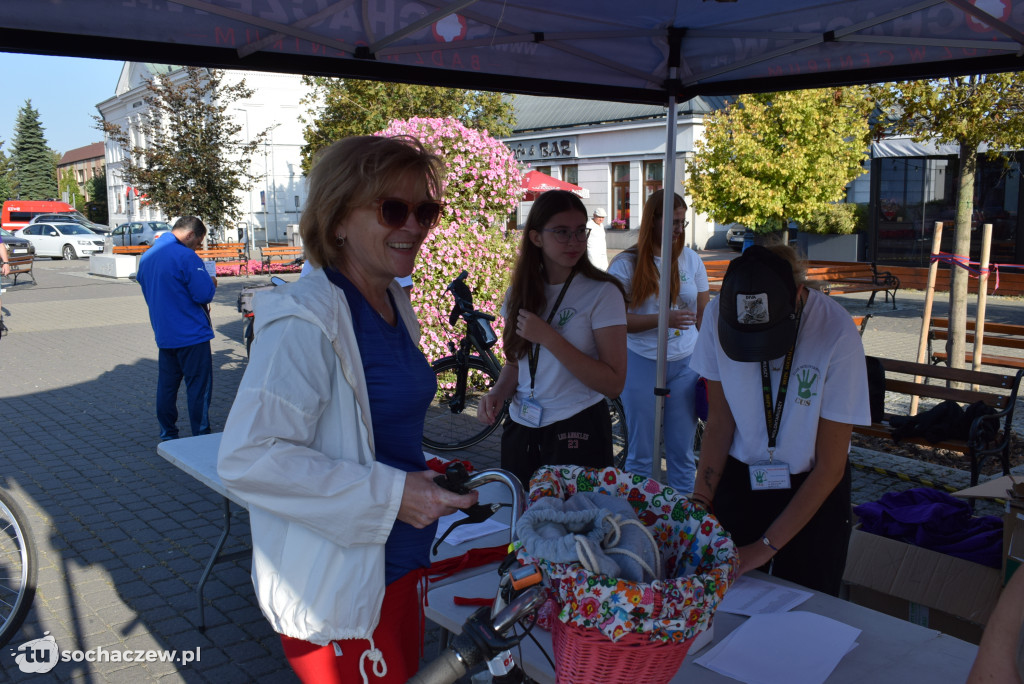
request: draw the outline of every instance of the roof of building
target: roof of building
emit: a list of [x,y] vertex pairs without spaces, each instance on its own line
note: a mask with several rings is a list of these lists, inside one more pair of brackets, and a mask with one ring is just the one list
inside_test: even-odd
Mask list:
[[98,142],[85,146],[65,152],[57,166],[62,166],[96,158],[103,159],[105,155],[103,142]]
[[[532,96],[528,95],[516,95],[514,101],[516,124],[513,129],[516,133],[597,124],[665,118],[667,107],[660,106],[604,101]],[[678,105],[678,114],[704,114],[723,108],[729,97],[694,97]]]

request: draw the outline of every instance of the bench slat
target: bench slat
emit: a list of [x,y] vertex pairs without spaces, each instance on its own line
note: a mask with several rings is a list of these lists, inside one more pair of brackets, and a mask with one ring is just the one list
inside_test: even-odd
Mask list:
[[1007,397],[1000,395],[968,389],[951,388],[944,385],[936,385],[916,383],[912,381],[895,380],[886,378],[886,390],[905,394],[959,402],[969,404],[978,401],[983,401],[990,406],[999,409],[1006,408]]
[[[982,354],[982,365],[1001,366],[1011,368],[1024,369],[1024,358],[1020,357],[1016,357]],[[948,358],[947,352],[935,352],[930,356],[935,363],[945,362]],[[974,353],[966,352],[965,357],[965,363],[973,363],[974,357]]]
[[[995,333],[995,331],[990,331],[986,323],[983,341],[984,346],[993,346],[1016,349],[1024,349],[1024,337],[1018,338],[1005,337],[999,334],[989,334],[990,332]],[[949,340],[949,333],[948,329],[934,329],[930,332],[934,339],[939,340]],[[976,339],[976,334],[972,332],[965,332],[965,343],[973,345]]]
[[1015,386],[1015,376],[967,369],[959,369],[884,358],[879,358],[886,372],[901,373],[913,376],[919,376],[970,383],[1008,390]]

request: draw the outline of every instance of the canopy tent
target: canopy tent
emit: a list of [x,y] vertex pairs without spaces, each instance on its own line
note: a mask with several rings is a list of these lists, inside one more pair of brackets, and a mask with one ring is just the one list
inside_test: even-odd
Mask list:
[[589,198],[589,191],[571,183],[554,178],[537,170],[532,170],[524,174],[522,180],[522,187],[526,192],[523,201],[534,201],[539,194],[549,190],[566,190],[575,194],[581,198]]
[[[106,0],[3,0],[0,9],[0,50],[374,79],[518,93],[659,104],[668,106],[664,186],[675,189],[676,103],[698,95],[723,95],[1024,69],[1024,2],[1011,0],[655,0],[636,3],[607,0],[334,0],[277,3],[230,0],[158,0],[117,4]],[[657,386],[664,387],[669,272],[666,268],[661,283]],[[662,252],[667,254],[671,244],[672,195],[666,192]],[[659,450],[661,411],[656,411],[655,450]]]

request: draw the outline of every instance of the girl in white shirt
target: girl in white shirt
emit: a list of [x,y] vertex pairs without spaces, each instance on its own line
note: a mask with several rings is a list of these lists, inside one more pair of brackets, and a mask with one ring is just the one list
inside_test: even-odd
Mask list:
[[579,198],[566,191],[546,191],[535,201],[526,222],[520,251],[502,312],[505,319],[503,339],[507,361],[493,389],[482,399],[478,416],[482,422],[494,423],[507,400],[511,402],[503,431],[501,467],[513,473],[526,485],[537,466],[561,464],[603,468],[612,464],[611,422],[604,397],[616,397],[621,392],[626,374],[626,318],[624,297],[618,280],[593,266],[587,258],[587,211]]
[[[660,271],[662,267],[661,246],[663,203],[663,190],[658,190],[646,200],[637,244],[614,258],[607,271],[620,279],[629,295],[630,303],[627,311],[628,353],[626,384],[621,397],[625,411],[629,445],[625,467],[628,472],[651,476],[655,409],[655,398]],[[699,256],[685,245],[686,204],[680,195],[674,193],[673,234],[670,281],[671,285],[667,357],[666,388],[670,391],[665,400],[664,440],[668,466],[668,484],[683,493],[692,492],[696,467],[693,446],[697,422],[695,407],[695,389],[699,376],[689,367],[704,309],[710,299],[706,269]]]

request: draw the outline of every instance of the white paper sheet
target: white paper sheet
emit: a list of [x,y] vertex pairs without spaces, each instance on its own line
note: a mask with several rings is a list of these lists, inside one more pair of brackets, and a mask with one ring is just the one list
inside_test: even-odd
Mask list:
[[[501,531],[509,530],[509,524],[490,518],[479,523],[458,525],[445,539],[445,543],[455,546]],[[440,538],[454,523],[467,517],[461,510],[439,519],[435,538]]]
[[748,684],[823,684],[844,656],[854,647],[861,630],[820,615],[803,611],[754,615],[706,653],[695,660],[698,665]]
[[787,587],[743,575],[728,590],[717,610],[740,615],[752,616],[758,614],[788,612],[813,596],[812,592]]

